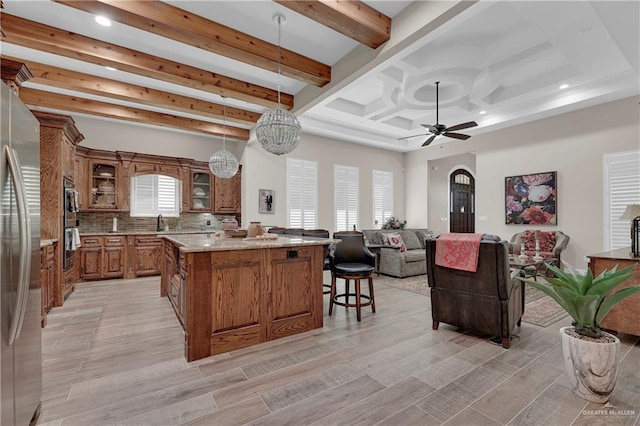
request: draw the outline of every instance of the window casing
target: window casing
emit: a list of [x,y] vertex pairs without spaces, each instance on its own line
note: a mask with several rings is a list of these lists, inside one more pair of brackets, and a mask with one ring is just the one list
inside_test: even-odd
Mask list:
[[287,226],[292,228],[317,229],[317,162],[287,158]]
[[131,189],[130,216],[135,217],[154,217],[160,215],[167,217],[178,217],[180,214],[181,196],[181,182],[174,178],[162,175],[139,175],[131,178]]
[[387,219],[393,216],[393,172],[374,170],[372,172],[372,189],[373,211],[373,229],[380,229]]
[[612,250],[631,246],[630,228],[631,222],[618,220],[624,212],[628,204],[640,204],[640,151],[625,152],[605,154],[604,159],[604,200],[604,220],[605,250]]
[[335,231],[342,231],[358,229],[358,217],[359,213],[358,209],[359,199],[359,168],[353,167],[334,165],[334,197],[335,219]]

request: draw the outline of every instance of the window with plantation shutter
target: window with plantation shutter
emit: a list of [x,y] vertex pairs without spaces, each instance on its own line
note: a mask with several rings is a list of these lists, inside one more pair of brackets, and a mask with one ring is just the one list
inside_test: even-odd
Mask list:
[[131,178],[131,187],[130,216],[139,217],[154,217],[161,214],[166,217],[175,217],[179,216],[180,210],[180,182],[171,177],[160,175],[142,175]]
[[291,228],[296,228],[313,229],[317,228],[317,162],[287,158],[287,199],[288,221],[287,226]]
[[604,177],[605,203],[604,220],[605,250],[613,250],[631,246],[630,230],[631,222],[626,220],[618,220],[622,215],[629,204],[640,204],[640,151],[604,154]]
[[334,167],[334,195],[335,217],[335,230],[340,231],[353,230],[354,228],[358,229],[358,223],[359,183],[358,175],[360,170],[355,167],[351,167],[336,165]]
[[373,210],[373,229],[380,229],[387,219],[393,216],[393,173],[384,171],[372,170],[372,188]]

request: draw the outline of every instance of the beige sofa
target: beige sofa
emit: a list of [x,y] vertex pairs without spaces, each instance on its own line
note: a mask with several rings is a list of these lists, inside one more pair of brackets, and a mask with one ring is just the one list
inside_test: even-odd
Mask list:
[[426,237],[433,234],[432,230],[424,229],[403,229],[399,230],[387,229],[374,229],[370,230],[361,230],[369,244],[383,244],[381,233],[396,233],[401,236],[406,247],[406,251],[401,253],[400,248],[388,246],[382,247],[380,251],[379,272],[386,275],[402,278],[417,275],[426,274],[426,258],[425,245],[424,241]]

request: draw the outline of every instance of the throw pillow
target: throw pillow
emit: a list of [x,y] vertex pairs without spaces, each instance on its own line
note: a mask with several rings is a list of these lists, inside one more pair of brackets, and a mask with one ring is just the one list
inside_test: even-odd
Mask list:
[[400,235],[396,233],[391,233],[387,234],[389,240],[389,244],[393,247],[399,248],[401,253],[405,252],[406,251],[406,247]]
[[[551,232],[540,232],[539,242],[540,252],[552,252],[556,242],[556,235],[553,231]],[[525,243],[525,251],[530,252],[528,251],[535,252],[536,246],[535,231],[531,231],[527,230],[522,237]]]
[[379,244],[388,245],[389,245],[389,243],[388,234],[384,232],[377,232],[377,237]]
[[552,252],[555,246],[556,240],[556,236],[555,232],[540,232],[540,251],[545,252]]
[[523,236],[522,234],[522,239],[525,243],[525,251],[535,251],[535,233],[536,232],[527,230],[526,232],[525,230]]
[[401,230],[397,232],[401,237],[405,245],[407,250],[422,249],[420,241],[415,231],[413,230]]

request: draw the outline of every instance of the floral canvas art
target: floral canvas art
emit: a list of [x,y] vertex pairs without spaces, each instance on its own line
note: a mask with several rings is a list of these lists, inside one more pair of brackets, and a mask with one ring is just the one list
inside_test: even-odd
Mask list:
[[557,225],[557,195],[556,191],[557,177],[557,172],[553,172],[549,172],[507,177],[505,179],[505,202],[506,224],[541,225]]

